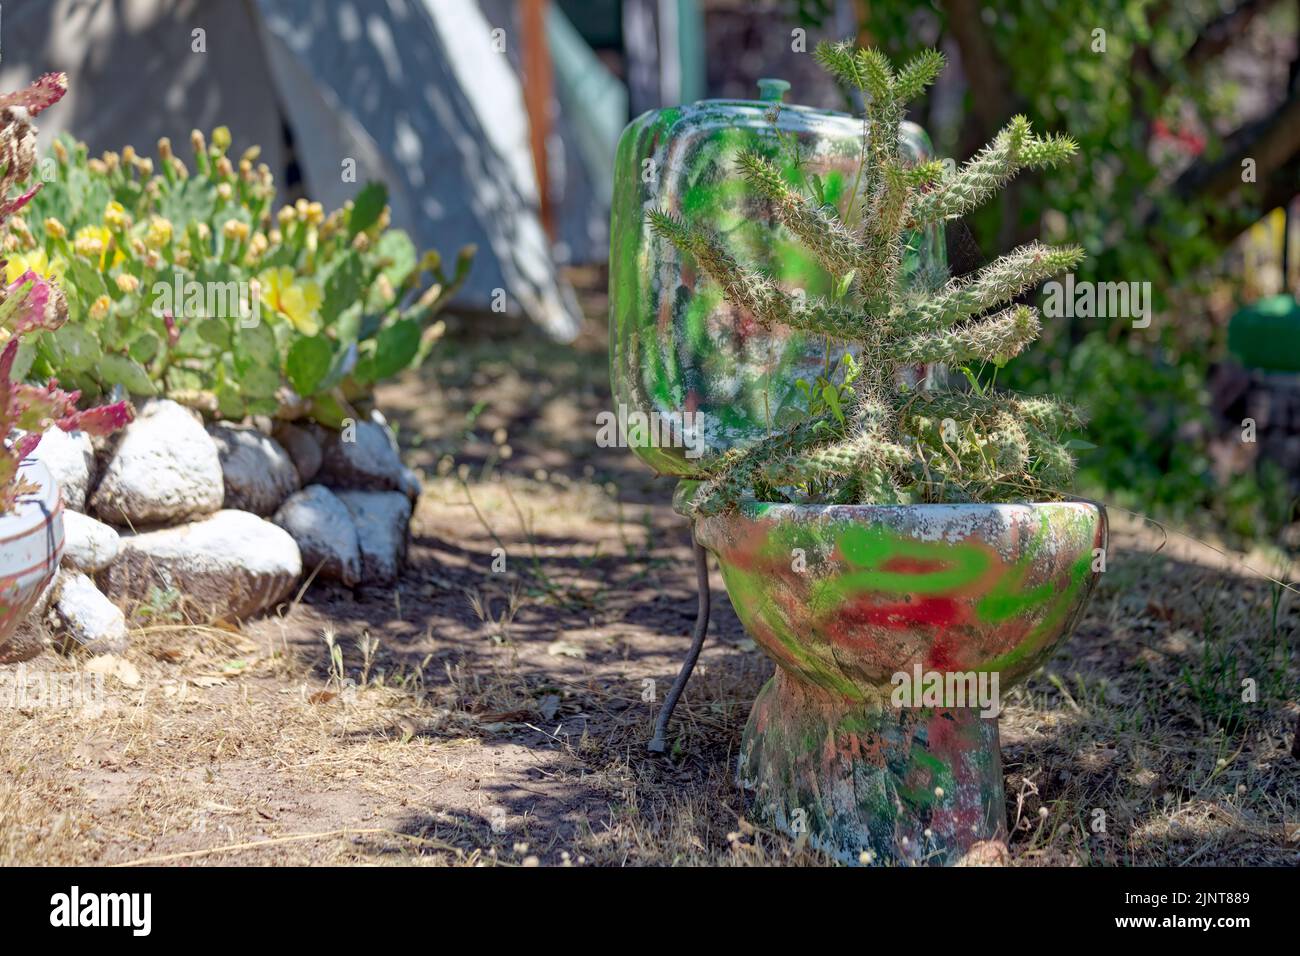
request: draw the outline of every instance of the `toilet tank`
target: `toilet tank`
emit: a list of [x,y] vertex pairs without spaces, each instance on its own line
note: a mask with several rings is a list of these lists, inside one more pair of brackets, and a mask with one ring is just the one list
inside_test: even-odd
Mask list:
[[[692,478],[720,453],[755,442],[805,407],[798,380],[812,382],[825,370],[826,338],[786,329],[768,332],[746,312],[724,301],[717,286],[682,259],[675,247],[650,232],[645,211],[659,207],[716,233],[736,258],[773,276],[788,290],[804,289],[808,294],[829,294],[831,279],[773,215],[770,203],[749,189],[734,166],[734,157],[745,148],[761,148],[791,173],[795,165],[787,160],[791,137],[806,157],[806,171],[820,175],[827,200],[844,207],[851,195],[861,153],[862,118],[781,102],[776,124],[787,144],[782,146],[768,117],[788,83],[761,80],[762,100],[711,100],[645,113],[629,124],[618,143],[612,211],[610,266],[610,362],[614,412],[634,452],[659,473]],[[922,234],[904,269],[943,266],[944,246],[941,226]],[[908,122],[901,131],[905,151],[917,161],[931,157],[930,140],[921,128]]]

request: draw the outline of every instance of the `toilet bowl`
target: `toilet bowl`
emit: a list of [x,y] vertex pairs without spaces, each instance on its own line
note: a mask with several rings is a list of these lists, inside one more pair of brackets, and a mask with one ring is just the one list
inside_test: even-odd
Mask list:
[[[1088,502],[1015,505],[813,506],[750,503],[737,512],[695,520],[695,540],[717,556],[734,607],[749,634],[777,664],[776,674],[759,695],[744,734],[738,781],[752,794],[758,817],[848,862],[953,863],[975,842],[1005,835],[1005,810],[996,718],[975,699],[995,697],[1041,662],[1075,623],[1094,584],[1107,529],[1103,510]],[[752,446],[806,413],[808,385],[825,372],[831,347],[822,337],[761,326],[722,298],[672,244],[656,239],[645,221],[647,209],[664,209],[716,234],[746,261],[770,274],[789,291],[825,296],[836,283],[793,244],[768,203],[737,180],[735,158],[742,149],[778,150],[793,142],[835,202],[848,202],[862,146],[860,117],[772,101],[785,85],[768,83],[762,101],[708,101],[644,113],[625,129],[616,156],[610,256],[610,368],[614,418],[642,423],[626,429],[625,443],[658,474],[679,477],[679,511],[722,456]],[[905,282],[943,272],[946,242],[938,223],[916,237],[902,266]],[[691,649],[660,714],[649,749],[665,752],[664,729],[708,629],[708,603],[703,600]],[[899,131],[903,148],[915,163],[932,157],[923,129],[906,122]],[[909,386],[927,386],[935,370],[918,367]],[[946,693],[934,697],[926,676],[937,679]],[[696,573],[707,582],[707,562],[699,553]]]
[[1041,663],[1077,623],[1102,567],[1107,531],[1105,512],[1096,503],[1073,501],[1035,504],[943,504],[888,506],[826,506],[750,503],[737,512],[697,520],[696,539],[717,557],[732,605],[748,633],[778,667],[753,706],[742,741],[738,778],[763,822],[849,863],[954,864],[977,842],[1006,837],[1005,806],[996,714],[1002,694]]

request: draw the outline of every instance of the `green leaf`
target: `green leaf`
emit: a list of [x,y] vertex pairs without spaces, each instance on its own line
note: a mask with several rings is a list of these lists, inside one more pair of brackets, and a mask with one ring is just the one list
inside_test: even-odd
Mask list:
[[106,355],[101,358],[98,371],[101,380],[110,385],[122,385],[130,394],[147,396],[155,394],[156,389],[146,370],[137,362],[129,357],[118,355]]
[[274,398],[282,382],[281,377],[277,369],[268,366],[252,365],[241,373],[238,384],[241,392],[246,398]]
[[349,239],[368,228],[378,220],[387,201],[387,191],[385,186],[378,182],[369,182],[356,196],[348,223],[348,235]]
[[25,338],[20,341],[10,372],[12,381],[21,381],[25,379],[37,356],[37,346],[29,338]]
[[131,358],[143,365],[148,365],[158,354],[162,345],[159,338],[153,331],[144,331],[131,342],[128,350]]
[[244,417],[246,408],[243,397],[235,386],[229,382],[223,381],[216,386],[215,391],[218,402],[219,411],[223,418],[237,421]]
[[192,177],[182,181],[170,190],[164,192],[159,203],[158,214],[177,224],[211,220],[215,198],[215,186],[206,178]]
[[381,330],[377,338],[373,372],[375,381],[380,381],[391,377],[410,365],[420,346],[421,324],[411,318],[397,321]]
[[202,340],[211,344],[223,351],[230,348],[231,340],[230,328],[225,320],[216,318],[207,318],[197,324],[197,333]]
[[349,413],[345,406],[331,393],[319,394],[313,398],[311,416],[317,422],[336,429],[342,427],[344,419],[348,417]]
[[299,338],[290,348],[286,362],[286,371],[290,382],[295,391],[302,396],[310,396],[315,392],[329,371],[333,355],[333,350],[329,341],[321,336]]
[[824,183],[822,177],[815,173],[810,176],[810,183],[815,197],[819,205],[823,205],[826,203]]
[[387,264],[383,266],[382,272],[398,291],[415,270],[417,251],[408,234],[401,230],[388,230],[380,239],[376,246],[376,252],[381,259],[387,260]]
[[325,279],[322,305],[320,311],[322,320],[325,325],[332,325],[343,311],[359,301],[364,291],[365,266],[359,254],[354,250],[349,250],[334,266]]
[[267,322],[262,321],[248,327],[241,325],[234,332],[234,355],[236,362],[236,370],[242,375],[252,366],[279,367],[279,352],[274,333]]
[[73,256],[66,270],[66,276],[86,311],[100,295],[107,294],[107,287],[103,276],[95,266],[79,256]]
[[361,331],[364,319],[364,311],[359,301],[341,311],[334,326],[337,340],[341,342],[356,342],[361,336]]
[[253,415],[261,415],[272,416],[280,409],[280,403],[276,398],[266,397],[256,397],[248,400],[246,407],[246,414]]
[[353,342],[346,345],[335,352],[332,360],[330,369],[324,380],[318,386],[318,390],[323,391],[332,389],[351,373],[357,365],[360,356],[357,345]]
[[837,387],[827,382],[822,389],[822,397],[825,402],[842,426],[845,422],[845,417],[841,407],[839,391]]
[[835,299],[843,299],[847,294],[854,278],[856,274],[856,270],[852,270],[840,278],[835,288],[834,295]]

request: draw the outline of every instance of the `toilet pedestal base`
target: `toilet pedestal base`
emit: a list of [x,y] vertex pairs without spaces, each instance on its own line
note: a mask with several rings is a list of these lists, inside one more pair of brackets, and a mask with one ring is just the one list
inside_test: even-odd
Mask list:
[[753,794],[757,815],[770,825],[796,838],[805,832],[811,845],[847,863],[904,864],[954,864],[978,841],[1005,838],[1005,808],[997,720],[970,708],[944,710],[879,708],[840,698],[807,684],[779,668],[755,702],[744,733],[738,776],[742,787]]

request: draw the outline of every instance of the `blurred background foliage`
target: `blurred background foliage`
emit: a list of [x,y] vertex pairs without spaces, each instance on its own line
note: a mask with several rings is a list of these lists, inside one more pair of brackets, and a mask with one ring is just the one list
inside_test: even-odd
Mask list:
[[[1233,310],[1264,295],[1294,290],[1294,274],[1285,267],[1292,223],[1284,211],[1300,187],[1300,49],[1297,45],[1300,4],[1257,0],[1014,0],[986,5],[970,0],[897,3],[855,2],[859,42],[879,44],[897,59],[933,45],[946,52],[955,69],[911,114],[931,132],[940,154],[963,160],[1015,113],[1024,112],[1039,130],[1068,131],[1081,145],[1077,161],[1052,175],[1019,177],[997,202],[975,214],[949,238],[954,270],[961,272],[1032,237],[1082,243],[1089,251],[1077,279],[1151,283],[1154,319],[1142,330],[1121,319],[1080,317],[1046,320],[1043,341],[998,374],[999,385],[1071,396],[1091,411],[1090,449],[1080,453],[1082,490],[1141,513],[1224,530],[1233,538],[1276,541],[1294,517],[1296,490],[1285,458],[1280,462],[1241,454],[1241,421],[1215,384],[1225,375],[1227,330]],[[822,0],[786,3],[790,22],[815,29],[828,27],[838,5]]]

